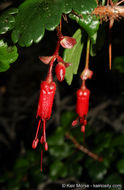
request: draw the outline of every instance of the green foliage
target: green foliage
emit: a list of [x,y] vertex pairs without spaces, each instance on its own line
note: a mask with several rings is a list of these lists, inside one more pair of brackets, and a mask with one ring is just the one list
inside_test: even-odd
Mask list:
[[50,30],[54,30],[59,24],[61,17],[62,13],[67,13],[71,12],[72,9],[78,13],[81,14],[90,14],[94,9],[97,5],[95,0],[91,0],[85,1],[87,0],[82,1],[78,0],[70,0],[72,1],[66,0],[56,0],[58,1],[50,0],[27,0],[19,6],[19,13],[16,17],[16,21],[14,29],[12,32],[12,39],[14,43],[18,42],[20,46],[30,46],[33,42],[37,43],[41,40],[44,35],[45,29]]
[[120,73],[124,73],[124,56],[116,56],[113,61],[112,65],[112,69],[114,69],[120,72]]
[[[50,31],[55,29],[59,24],[63,13],[68,14],[73,10],[78,14],[82,14],[83,16],[83,20],[77,17],[76,20],[78,20],[79,25],[81,25],[91,38],[93,44],[94,43],[95,43],[97,35],[96,34],[97,28],[98,30],[99,22],[97,18],[96,20],[96,17],[90,15],[91,13],[97,5],[96,0],[82,0],[84,1],[76,0],[56,0],[58,1],[50,0],[26,0],[19,6],[18,10],[14,8],[4,12],[0,17],[0,34],[3,34],[10,30],[12,30],[11,37],[13,42],[16,43],[18,42],[20,46],[25,47],[23,46],[29,47],[33,42],[38,43],[43,37],[46,29]],[[71,69],[71,74],[68,80],[68,84],[72,84],[71,83],[73,76],[73,74],[76,74],[78,69],[81,53],[83,46],[83,42],[81,44],[81,39],[80,33],[78,37],[77,35],[77,41],[79,42],[75,49],[74,47],[73,50],[73,55],[77,50],[79,51],[79,55],[77,55],[77,57],[75,64],[68,70],[67,68],[67,71],[66,78]],[[5,71],[9,68],[9,64],[5,63],[7,64],[0,63],[1,67],[0,72]],[[12,62],[17,59],[16,56],[16,48],[14,45],[13,56],[13,60]],[[82,37],[82,41],[85,41],[84,40],[86,36]]]
[[50,170],[50,175],[51,179],[55,180],[56,179],[60,177],[64,178],[65,177],[67,176],[68,172],[67,173],[67,168],[64,164],[64,163],[58,160],[57,160],[51,165]]
[[79,29],[78,29],[73,36],[76,39],[77,43],[72,49],[65,49],[63,59],[64,57],[64,61],[67,62],[71,63],[71,67],[70,65],[66,70],[66,73],[65,78],[68,84],[71,85],[71,83],[73,79],[73,75],[76,74],[77,74],[78,69],[80,61],[81,55],[85,40],[86,35]]
[[89,176],[95,181],[99,181],[103,179],[107,172],[107,168],[105,167],[104,163],[101,163],[97,161],[94,161],[88,158],[85,164],[85,166],[87,169],[89,173]]
[[[1,179],[0,182],[7,184],[7,189],[12,190],[14,189],[27,188],[31,189],[31,185],[37,186],[39,183],[43,183],[46,176],[54,181],[60,179],[65,178],[74,177],[82,180],[80,181],[86,183],[90,183],[111,184],[118,184],[122,185],[122,181],[124,174],[124,162],[123,158],[124,152],[120,147],[124,149],[124,135],[115,135],[113,131],[101,131],[97,132],[92,130],[89,126],[86,126],[86,131],[85,142],[87,147],[93,152],[103,157],[103,162],[99,162],[94,160],[84,153],[76,149],[74,144],[65,136],[67,132],[72,136],[83,146],[83,136],[80,130],[80,126],[73,128],[71,127],[71,123],[75,117],[75,113],[71,112],[63,112],[61,119],[61,127],[56,128],[51,135],[47,137],[49,146],[49,152],[44,154],[45,159],[43,161],[43,173],[40,172],[40,151],[34,151],[34,150],[26,152],[26,155],[20,158],[18,158],[14,166],[13,170],[5,173]],[[29,183],[30,179],[32,181]],[[120,158],[118,161],[118,157]]]
[[[121,176],[118,175],[120,174],[114,173],[112,174],[106,178],[105,177],[104,183],[106,184],[110,184],[111,185],[116,184],[121,185],[122,183]],[[115,188],[111,188],[112,190],[116,190],[117,189],[117,187]],[[118,188],[119,189],[121,190],[123,188],[119,187],[121,188]]]
[[77,22],[88,34],[93,44],[97,43],[96,42],[96,35],[95,35],[97,31],[99,28],[99,19],[95,16],[87,15],[87,14],[82,16],[84,17],[82,18],[77,17],[79,16],[73,15],[71,13],[70,18],[71,18]]
[[10,66],[11,63],[15,62],[18,57],[17,49],[16,46],[8,46],[7,43],[6,43],[2,40],[0,40],[0,72],[3,72],[8,70]]
[[119,172],[119,173],[124,174],[124,159],[120,159],[122,160],[119,160],[117,164],[117,168]]
[[18,12],[18,9],[14,8],[13,8],[11,9],[10,9],[4,12],[0,17],[0,34],[3,34],[10,30],[12,30],[14,26],[15,22],[15,14],[19,13]]

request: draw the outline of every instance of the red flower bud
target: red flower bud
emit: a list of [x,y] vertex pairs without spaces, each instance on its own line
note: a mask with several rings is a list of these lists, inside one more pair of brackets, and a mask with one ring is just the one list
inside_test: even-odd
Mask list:
[[80,118],[81,117],[85,117],[83,116],[87,115],[88,112],[89,102],[90,91],[86,88],[87,89],[79,89],[77,92],[77,98],[76,111]]
[[47,81],[43,81],[41,84],[40,96],[38,105],[37,116],[39,116],[42,120],[45,119],[43,120],[49,119],[51,115],[53,102],[56,89],[56,84],[54,82],[48,83]]
[[61,82],[64,80],[66,69],[65,70],[65,65],[63,63],[59,62],[56,66],[55,68],[55,72],[58,80]]
[[63,48],[68,48],[69,49],[73,48],[73,46],[77,43],[75,38],[70,37],[66,36],[62,36],[62,41],[61,39],[60,43]]
[[91,79],[93,74],[93,72],[89,69],[84,69],[82,73],[81,74],[81,79],[84,80]]

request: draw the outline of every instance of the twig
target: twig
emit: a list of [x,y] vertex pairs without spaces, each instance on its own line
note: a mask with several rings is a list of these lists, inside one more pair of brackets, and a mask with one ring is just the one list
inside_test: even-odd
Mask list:
[[[107,5],[109,6],[100,6],[96,7],[92,13],[92,15],[97,15],[95,16],[100,17],[101,20],[107,21],[112,18],[115,20],[117,20],[123,17],[124,17],[124,6],[119,6],[115,5],[111,6]],[[81,19],[83,19],[83,15],[79,14],[76,12],[72,10],[71,13],[75,15]]]
[[100,162],[103,161],[103,158],[98,156],[98,155],[92,152],[86,148],[82,145],[79,144],[74,137],[73,137],[68,133],[65,134],[67,138],[71,140],[74,144],[76,148],[83,152],[87,154],[94,159]]
[[124,17],[124,6],[120,6],[114,5],[116,6],[98,6],[97,9],[96,7],[92,13],[92,15],[94,15],[98,16],[105,21],[106,21],[111,18],[116,19],[114,20],[118,20],[118,18],[120,18]]

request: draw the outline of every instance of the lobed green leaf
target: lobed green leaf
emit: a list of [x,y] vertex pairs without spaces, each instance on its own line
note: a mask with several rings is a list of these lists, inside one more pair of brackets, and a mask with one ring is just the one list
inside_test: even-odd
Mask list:
[[70,18],[76,21],[88,34],[93,44],[97,43],[96,42],[96,32],[98,31],[100,22],[99,21],[99,20],[96,16],[92,15],[83,15],[83,18],[79,18],[78,16],[70,14]]
[[7,43],[6,43],[2,40],[0,40],[0,72],[3,72],[9,69],[11,63],[15,62],[18,57],[17,49],[16,46],[8,46]]
[[8,10],[3,13],[0,17],[0,34],[3,34],[10,30],[12,30],[14,26],[15,22],[15,14],[19,13],[18,12],[18,9],[14,8],[12,8]]
[[14,43],[18,42],[20,46],[30,46],[33,42],[37,43],[41,40],[44,35],[45,31],[45,29],[50,30],[54,30],[59,24],[62,14],[63,13],[70,13],[72,9],[78,13],[81,14],[90,14],[94,9],[97,5],[96,0],[82,0],[84,1],[78,0],[31,0],[27,0],[21,4],[19,8],[19,12],[17,16],[16,17],[16,23],[14,28],[12,32],[12,39]]

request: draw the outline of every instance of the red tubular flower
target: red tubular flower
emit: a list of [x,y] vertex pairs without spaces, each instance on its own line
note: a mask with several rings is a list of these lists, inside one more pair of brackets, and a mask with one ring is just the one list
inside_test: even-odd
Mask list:
[[63,63],[59,62],[56,66],[55,68],[55,72],[58,80],[61,82],[64,80],[66,69],[65,70],[65,65]]
[[77,43],[75,38],[70,37],[66,36],[62,36],[60,42],[61,46],[64,48],[70,49],[74,47],[73,46]]
[[74,126],[80,123],[81,125],[81,132],[85,133],[85,127],[87,124],[86,116],[88,113],[89,102],[90,90],[89,90],[84,86],[86,85],[82,85],[82,87],[81,88],[77,90],[77,100],[76,107],[76,111],[78,115],[78,117],[72,122],[72,126]]
[[87,115],[88,112],[89,102],[90,91],[86,88],[87,89],[79,89],[77,92],[77,98],[76,111],[79,116],[79,117],[83,118],[82,117]]
[[[32,143],[32,147],[34,150],[37,146],[39,141],[38,137],[39,133],[39,130],[41,126],[41,119],[43,122],[43,133],[40,139],[40,143],[45,145],[44,146],[45,151],[49,150],[48,149],[48,143],[46,141],[46,120],[48,120],[50,118],[52,110],[53,102],[56,89],[56,85],[53,81],[51,82],[47,82],[50,80],[46,81],[48,80],[41,82],[40,96],[39,99],[38,107],[37,112],[37,116],[35,116],[40,118],[39,121],[37,129],[35,138]],[[42,163],[43,151],[41,151],[41,172],[42,170]]]
[[51,115],[53,102],[56,89],[56,86],[54,82],[48,83],[47,81],[43,81],[41,84],[40,96],[39,100],[37,113],[37,117],[39,116],[42,120],[46,120],[50,118]]

